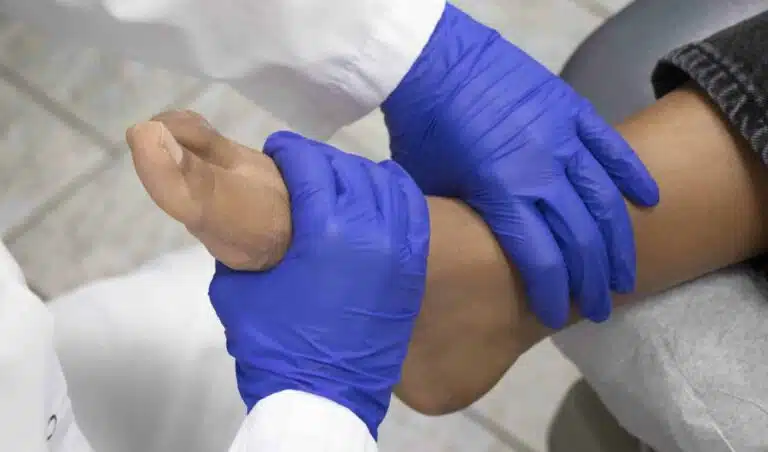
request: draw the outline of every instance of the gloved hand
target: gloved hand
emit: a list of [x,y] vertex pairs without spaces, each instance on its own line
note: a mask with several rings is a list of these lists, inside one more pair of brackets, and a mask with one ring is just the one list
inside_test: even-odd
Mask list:
[[411,175],[426,194],[461,198],[478,212],[493,231],[502,247],[521,272],[532,310],[544,324],[555,329],[566,325],[572,295],[583,315],[597,322],[608,318],[611,310],[610,288],[617,292],[633,291],[635,280],[635,250],[632,226],[621,193],[640,206],[653,206],[659,202],[658,186],[626,142],[596,114],[591,105],[563,81],[498,34],[449,4],[432,38],[413,67],[382,107],[390,134],[393,156]]
[[283,390],[297,390],[325,397],[350,409],[364,421],[374,436],[387,411],[393,387],[398,382],[412,331],[424,291],[430,229],[426,200],[417,186],[397,164],[391,161],[378,164],[287,132],[282,132],[269,137],[264,151],[272,157],[280,170],[290,193],[294,235],[286,256],[276,267],[263,273],[236,272],[219,264],[209,290],[212,303],[226,330],[228,351],[235,358],[239,390],[249,410],[261,399]]

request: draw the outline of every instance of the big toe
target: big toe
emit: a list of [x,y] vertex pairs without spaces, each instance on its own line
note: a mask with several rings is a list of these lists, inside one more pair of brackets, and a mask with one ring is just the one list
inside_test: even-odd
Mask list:
[[220,135],[199,115],[189,112],[168,112],[157,116],[151,121],[136,125],[127,132],[127,139],[132,151],[136,171],[150,196],[161,209],[181,223],[207,247],[215,257],[233,268],[259,270],[273,266],[282,258],[289,244],[291,234],[289,197],[279,171],[270,158]]
[[192,192],[188,179],[185,175],[190,169],[190,157],[185,150],[179,144],[163,123],[155,121],[150,121],[137,124],[127,131],[126,138],[132,153],[133,162],[138,176],[150,197],[162,210],[175,219],[189,226],[199,216],[200,208]]
[[227,169],[239,165],[253,150],[228,139],[222,135],[202,116],[194,111],[186,110],[173,110],[157,114],[152,120],[163,123],[180,144],[186,149],[204,161]]

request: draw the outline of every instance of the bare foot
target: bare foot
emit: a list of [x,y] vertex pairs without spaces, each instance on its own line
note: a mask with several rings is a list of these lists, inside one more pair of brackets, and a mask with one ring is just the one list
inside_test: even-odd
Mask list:
[[[467,206],[456,201],[438,198],[428,198],[432,228],[426,294],[413,335],[397,395],[407,404],[423,413],[442,414],[462,408],[475,401],[493,387],[517,358],[547,334],[526,310],[521,284],[516,273],[509,270],[506,258],[482,219]],[[284,255],[291,238],[289,195],[278,169],[267,156],[220,136],[200,115],[189,112],[168,112],[127,131],[136,170],[147,191],[158,206],[183,224],[221,261],[233,268],[244,270],[261,270],[277,264]],[[456,331],[461,331],[461,340],[456,340]]]
[[230,267],[241,270],[264,270],[277,264],[283,257],[291,239],[289,195],[278,169],[269,157],[232,141],[219,134],[202,116],[190,111],[171,111],[155,116],[151,121],[138,124],[127,131],[126,137],[131,150],[136,172],[153,201],[170,216],[180,222],[208,248],[212,255]]

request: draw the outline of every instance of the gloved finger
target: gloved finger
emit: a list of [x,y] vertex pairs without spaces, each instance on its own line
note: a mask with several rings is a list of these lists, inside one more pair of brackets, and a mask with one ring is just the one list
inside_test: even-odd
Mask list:
[[587,105],[579,114],[577,121],[577,129],[580,140],[605,170],[624,195],[635,204],[647,207],[655,206],[659,201],[659,188],[652,176],[634,151],[618,132],[599,116],[591,105]]
[[326,153],[318,147],[318,143],[291,132],[277,132],[268,138],[264,147],[264,152],[273,159],[281,173],[290,195],[292,215],[295,233],[305,232],[316,224],[324,222],[332,213],[336,202],[336,178]]
[[[428,256],[430,235],[430,220],[428,204],[422,191],[408,173],[398,164],[391,160],[380,163],[381,167],[388,171],[392,175],[400,190],[405,208],[401,209],[400,216],[405,219],[404,229],[405,233],[405,241],[408,245],[407,250],[410,256],[423,257]],[[426,271],[426,260],[418,259],[413,263],[425,267],[421,270]],[[413,271],[418,269],[410,269]]]
[[331,164],[336,174],[338,195],[337,204],[342,210],[352,208],[358,213],[367,213],[372,215],[377,213],[377,204],[368,169],[366,167],[369,162],[361,157],[343,152],[327,146],[326,152],[329,156]]
[[586,206],[597,225],[603,238],[610,264],[610,278],[612,290],[621,293],[628,293],[634,289],[636,274],[636,256],[635,243],[632,225],[627,207],[618,189],[605,171],[587,150],[577,153],[567,166],[566,171],[568,177],[579,196]]
[[[208,292],[209,298],[214,309],[222,324],[229,328],[236,328],[243,316],[243,304],[246,300],[249,302],[258,302],[243,292],[245,287],[253,287],[254,283],[266,275],[254,272],[238,272],[217,261],[216,264],[216,271],[209,285]],[[247,285],[245,280],[247,277]]]
[[607,252],[600,231],[586,207],[575,191],[570,186],[566,186],[549,199],[541,202],[539,206],[553,234],[559,245],[566,264],[570,283],[570,289],[583,316],[597,322],[606,320],[610,314],[611,302],[609,286],[610,274]]
[[[542,323],[549,328],[558,329],[565,326],[570,312],[570,297],[566,264],[558,244],[542,214],[535,205],[522,203],[512,206],[512,210],[501,218],[495,218],[499,215],[483,215],[483,209],[479,209],[486,222],[492,226],[499,242],[510,258],[517,266],[525,284],[525,288],[531,310]],[[495,228],[494,225],[503,225]]]
[[208,292],[209,298],[221,322],[227,324],[228,320],[232,317],[232,303],[228,303],[228,300],[237,299],[243,300],[241,297],[233,297],[233,283],[236,277],[237,271],[230,268],[223,263],[217,260],[215,264],[215,273],[209,285]]
[[399,187],[391,172],[386,169],[381,163],[377,164],[372,162],[367,168],[368,173],[375,196],[377,212],[380,220],[386,229],[391,232],[394,239],[402,241],[400,234],[405,228],[406,219],[401,210],[403,206]]

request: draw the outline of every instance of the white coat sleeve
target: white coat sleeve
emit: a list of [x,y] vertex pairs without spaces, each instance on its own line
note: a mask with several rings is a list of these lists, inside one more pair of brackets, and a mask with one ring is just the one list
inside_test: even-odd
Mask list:
[[53,321],[45,305],[27,287],[17,267],[0,243],[0,451],[49,452],[91,452],[91,447],[76,424],[60,363],[56,355],[53,339]]
[[284,391],[266,398],[258,403],[250,412],[237,435],[229,452],[377,452],[377,446],[367,427],[352,411],[327,399],[310,394],[297,391]]
[[322,139],[378,107],[397,86],[420,54],[434,30],[445,7],[445,0],[71,0],[0,0],[4,12],[40,26],[60,39],[68,37],[84,40],[90,45],[108,47],[130,58],[228,82],[248,97],[306,135]]

